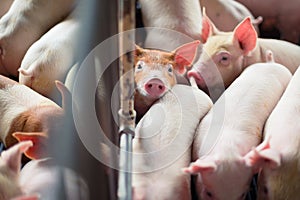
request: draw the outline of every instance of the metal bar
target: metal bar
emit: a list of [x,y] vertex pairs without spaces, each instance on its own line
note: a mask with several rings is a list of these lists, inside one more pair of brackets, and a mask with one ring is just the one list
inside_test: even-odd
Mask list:
[[119,0],[119,34],[119,50],[120,54],[119,63],[120,72],[119,70],[120,78],[120,102],[119,119],[120,147],[119,173],[118,192],[118,198],[121,200],[132,200],[132,183],[131,179],[132,175],[131,173],[132,169],[132,138],[134,137],[135,123],[134,98],[133,100],[134,82],[134,76],[133,72],[134,58],[131,51],[134,49],[135,36],[133,31],[126,32],[127,30],[131,30],[135,28],[135,0]]

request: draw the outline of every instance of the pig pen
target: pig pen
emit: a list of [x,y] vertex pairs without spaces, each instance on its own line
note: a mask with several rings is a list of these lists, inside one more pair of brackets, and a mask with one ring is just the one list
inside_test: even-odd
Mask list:
[[[100,158],[106,160],[104,164],[100,162],[97,157],[92,155],[91,150],[87,148],[82,135],[78,134],[74,134],[72,116],[65,121],[66,125],[61,135],[51,139],[52,147],[52,152],[57,161],[57,164],[71,168],[83,176],[88,185],[89,191],[89,199],[118,199],[117,195],[118,185],[118,170],[112,167],[108,167],[106,162],[113,163],[118,163],[117,158]],[[101,67],[101,61],[96,58],[87,64],[93,67],[78,77],[74,84],[76,89],[73,89],[75,100],[73,108],[93,105],[96,112],[95,116],[79,112],[83,116],[77,117],[77,120],[83,117],[87,119],[97,117],[97,123],[101,126],[101,130],[109,141],[117,146],[119,145],[118,124],[115,113],[119,105],[118,98],[114,97],[115,93],[121,93],[115,87],[119,79],[118,61],[114,60],[107,69],[103,71],[101,78],[94,76]],[[80,39],[78,46],[80,50],[77,57],[79,62],[83,62],[89,52],[99,44],[108,38],[118,33],[118,2],[105,0],[88,0],[82,10],[82,22],[84,26],[79,33]],[[250,190],[247,195],[246,200],[255,200],[257,192],[256,177],[255,175],[252,180]],[[136,5],[136,28],[144,28],[141,13],[142,11],[139,2],[137,0]],[[76,93],[75,90],[87,91],[90,88],[97,84],[96,90],[90,92],[97,92],[92,99],[86,98],[87,93]],[[87,135],[96,135],[95,130],[93,126],[89,127],[83,126],[86,128],[83,132]],[[136,39],[137,43],[142,43],[146,36],[146,32],[136,35]],[[55,199],[66,199],[63,189],[58,191]],[[106,48],[108,54],[113,51],[118,51],[117,44],[115,46]],[[195,188],[192,187],[193,199],[197,199],[195,192]],[[0,151],[4,150],[3,144],[0,144]],[[104,146],[104,151],[99,144],[99,149],[107,153]],[[110,156],[117,152],[108,152]],[[75,124],[76,128],[81,125]],[[97,146],[97,143],[92,144]],[[114,111],[111,106],[115,109]]]

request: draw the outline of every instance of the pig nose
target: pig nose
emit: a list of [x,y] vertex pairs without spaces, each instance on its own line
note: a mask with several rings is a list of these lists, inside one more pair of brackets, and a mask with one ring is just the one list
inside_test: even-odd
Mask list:
[[197,84],[200,88],[202,88],[206,87],[206,84],[202,76],[196,71],[192,69],[193,70],[190,70],[187,74],[187,76],[188,78],[193,77],[195,80]]
[[153,97],[156,98],[160,97],[165,91],[166,88],[164,84],[161,80],[157,79],[152,79],[148,81],[145,85],[145,89],[148,94]]

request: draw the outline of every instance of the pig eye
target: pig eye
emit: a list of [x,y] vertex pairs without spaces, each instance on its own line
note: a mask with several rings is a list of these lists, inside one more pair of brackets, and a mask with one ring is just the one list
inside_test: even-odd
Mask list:
[[213,196],[212,192],[209,191],[205,189],[204,192],[205,196],[209,198],[212,198]]
[[230,63],[230,57],[231,57],[229,53],[227,52],[221,52],[218,54],[219,60],[219,62],[223,65],[228,66]]
[[267,195],[268,193],[268,188],[265,186],[263,186],[263,193]]
[[139,61],[136,65],[136,70],[142,70],[145,63],[143,61]]
[[167,67],[168,72],[171,73],[173,72],[173,66],[170,64],[168,64]]
[[245,191],[241,196],[240,199],[244,200],[247,194]]

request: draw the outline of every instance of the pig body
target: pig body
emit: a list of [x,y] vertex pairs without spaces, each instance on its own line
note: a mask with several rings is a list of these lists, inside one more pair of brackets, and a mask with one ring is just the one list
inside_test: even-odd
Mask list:
[[39,194],[43,199],[48,200],[55,199],[55,191],[65,191],[65,200],[84,200],[88,199],[89,194],[87,185],[85,181],[78,175],[70,169],[57,166],[54,161],[50,158],[45,158],[43,159],[33,160],[26,164],[22,169],[20,175],[19,182],[20,186],[25,194]]
[[[300,19],[299,10],[299,0],[288,0],[283,2],[279,2],[275,0],[262,1],[254,0],[236,0],[246,6],[255,16],[261,16],[268,21],[272,20],[275,27],[279,29],[281,35],[281,39],[283,39],[295,43],[299,42],[300,33],[300,29],[298,23]],[[272,9],[269,8],[272,7]]]
[[[187,0],[183,1],[179,0],[140,0],[142,10],[142,14],[143,20],[145,27],[157,28],[158,29],[148,30],[147,35],[145,42],[145,47],[150,48],[164,48],[164,50],[170,50],[174,49],[180,45],[189,41],[191,38],[196,39],[200,39],[201,27],[201,21],[202,17],[199,2],[199,0]],[[184,37],[182,34],[189,37]]]
[[[259,32],[258,25],[263,20],[259,18],[255,20],[251,12],[242,4],[233,0],[200,0],[200,4],[202,8],[205,7],[208,16],[216,25],[221,31],[231,31],[242,21],[247,17],[250,17],[253,24],[258,34]],[[200,20],[199,23],[201,23]]]
[[4,142],[5,146],[8,147],[17,142],[11,135],[15,132],[43,132],[47,133],[55,130],[62,126],[61,122],[64,116],[64,110],[59,106],[52,101],[37,93],[31,89],[24,85],[19,84],[16,82],[3,76],[0,76],[0,112],[1,118],[0,123],[1,137],[1,141]]
[[256,146],[261,142],[262,132],[265,122],[284,91],[291,77],[291,73],[286,68],[279,64],[273,63],[258,63],[251,66],[241,74],[223,94],[214,105],[210,111],[203,119],[198,127],[193,145],[193,160],[197,160],[183,171],[194,174],[198,174],[196,187],[198,195],[202,199],[235,200],[240,199],[244,199],[249,187],[254,170],[246,164],[246,158],[251,149]]
[[140,119],[147,111],[154,102],[161,97],[176,84],[176,74],[183,74],[185,71],[185,67],[191,65],[195,57],[199,41],[195,41],[183,45],[171,52],[167,52],[156,50],[143,49],[137,46],[135,53],[135,62],[134,75],[136,87],[135,98],[135,109],[137,112],[137,119]]
[[[289,42],[272,39],[262,39],[258,38],[253,26],[250,21],[250,18],[247,18],[236,27],[233,32],[222,32],[217,29],[207,16],[203,16],[203,31],[202,35],[205,39],[205,42],[202,53],[199,59],[194,65],[193,69],[188,72],[188,77],[194,77],[197,83],[200,88],[212,88],[219,84],[223,84],[227,87],[240,75],[242,71],[250,65],[259,62],[265,62],[265,51],[268,49],[274,52],[275,62],[282,64],[289,69],[291,73],[294,73],[300,64],[300,47]],[[216,77],[220,74],[222,79]]]
[[57,97],[58,93],[55,86],[55,80],[64,81],[69,69],[74,65],[75,61],[75,53],[77,46],[78,39],[76,39],[76,35],[79,31],[79,20],[72,16],[70,16],[62,22],[59,23],[52,28],[30,47],[25,55],[23,60],[19,69],[19,83],[26,85],[41,94],[47,97],[52,98]]
[[[0,199],[3,200],[10,200],[16,197],[24,196],[23,195],[24,193],[19,183],[19,172],[21,165],[21,159],[22,153],[32,146],[33,145],[31,141],[27,141],[18,144],[1,153],[0,162]],[[37,196],[33,197],[33,196],[30,198],[24,198],[22,199],[32,200],[37,199]]]
[[200,90],[184,85],[175,85],[169,92],[150,108],[149,112],[144,116],[137,126],[135,138],[133,140],[133,190],[134,194],[132,199],[175,199],[191,199],[190,188],[190,177],[181,172],[181,168],[190,163],[191,158],[190,154],[191,150],[191,145],[197,125],[201,119],[208,111],[211,107],[212,103],[208,96]]
[[58,0],[54,1],[40,0],[31,0],[27,1],[19,0],[14,0],[9,10],[0,20],[0,50],[1,48],[0,56],[0,74],[8,76],[9,75],[17,77],[18,73],[17,69],[19,68],[22,60],[28,48],[37,40],[49,29],[68,15],[75,5],[75,0],[70,0],[62,1]]
[[256,167],[261,169],[258,179],[258,187],[259,191],[258,195],[258,199],[268,200],[271,199],[277,199],[281,200],[286,199],[298,199],[300,196],[300,188],[299,184],[300,180],[300,173],[299,166],[300,156],[299,151],[300,139],[300,128],[299,124],[300,116],[300,94],[299,90],[300,78],[300,72],[299,68],[293,76],[282,97],[274,109],[267,121],[264,131],[264,141],[254,150],[252,155],[249,158],[249,165]]
[[51,158],[46,158],[38,160],[32,160],[25,165],[20,172],[21,164],[21,157],[24,152],[33,147],[34,144],[30,141],[23,141],[9,148],[1,154],[0,161],[0,196],[1,200],[23,200],[52,199],[60,199],[55,194],[59,191],[59,187],[64,188],[65,196],[63,199],[82,200],[88,199],[88,189],[84,180],[77,174],[73,171],[67,168],[57,166]]

